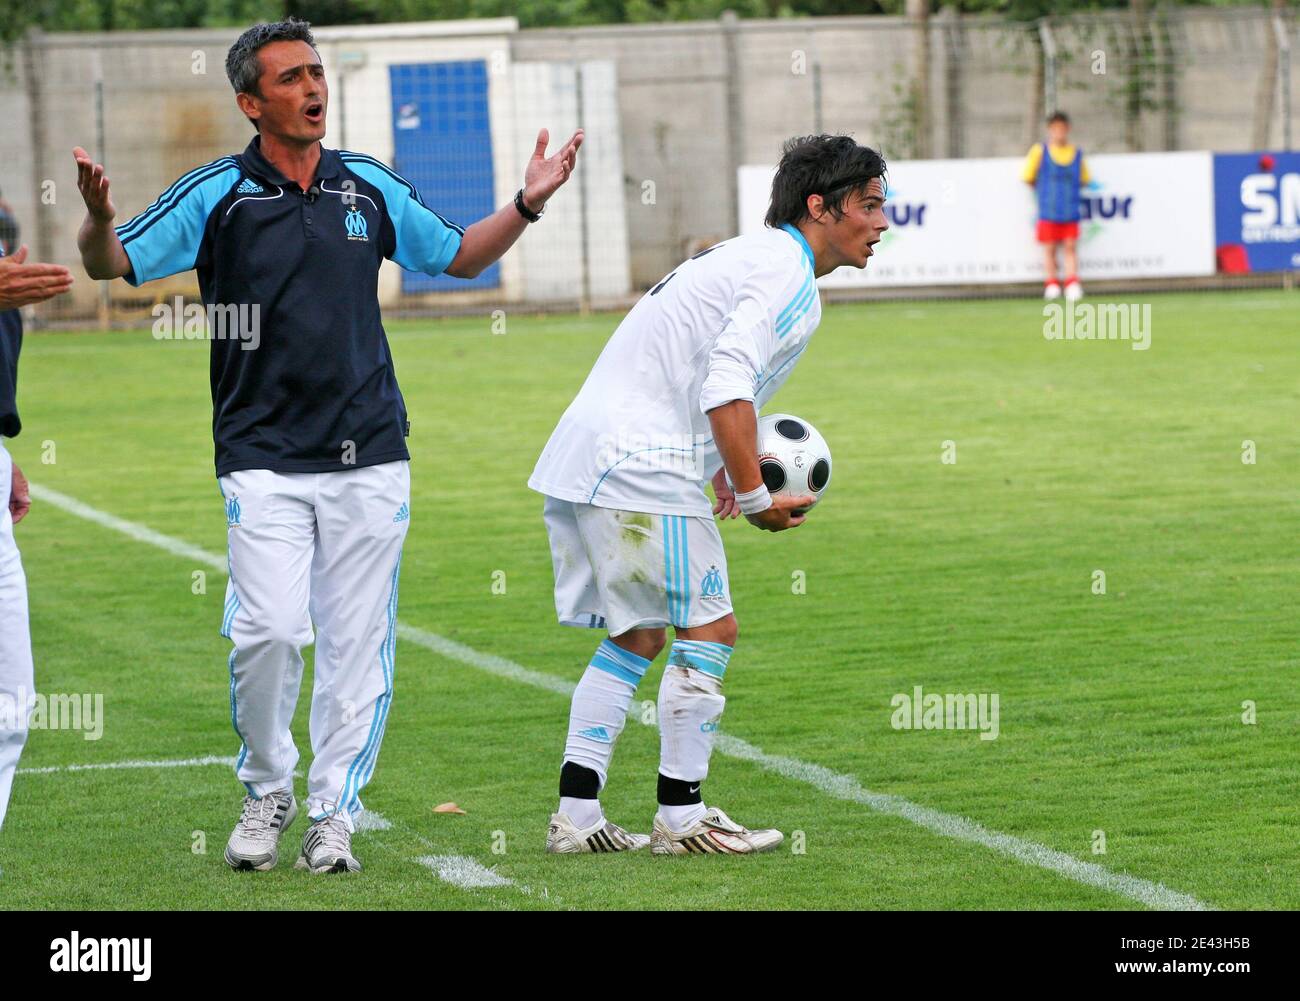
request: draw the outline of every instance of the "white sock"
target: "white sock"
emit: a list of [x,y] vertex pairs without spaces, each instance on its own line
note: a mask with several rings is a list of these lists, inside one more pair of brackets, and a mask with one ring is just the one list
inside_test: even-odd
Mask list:
[[658,809],[665,822],[674,833],[681,833],[689,829],[701,820],[708,810],[703,802],[681,806],[674,806],[660,805]]
[[660,774],[671,778],[694,783],[703,781],[707,776],[714,735],[726,701],[722,693],[722,680],[732,648],[726,645],[702,641],[679,640],[674,641],[661,681],[658,710],[661,744]]
[[569,727],[564,759],[595,771],[603,788],[616,741],[623,730],[636,687],[649,665],[649,661],[619,647],[607,638],[599,646],[575,689],[572,699]]
[[572,822],[580,829],[586,829],[596,824],[604,815],[598,799],[581,799],[570,797],[561,797],[558,812],[567,815]]

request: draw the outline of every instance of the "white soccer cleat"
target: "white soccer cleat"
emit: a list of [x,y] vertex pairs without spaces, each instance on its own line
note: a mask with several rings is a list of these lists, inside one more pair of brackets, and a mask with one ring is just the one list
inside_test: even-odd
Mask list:
[[584,829],[578,828],[565,813],[556,813],[551,816],[546,843],[546,852],[552,854],[583,853],[605,853],[642,850],[647,847],[652,839],[647,835],[630,833],[602,817],[596,824]]
[[291,791],[286,789],[272,792],[260,798],[250,795],[245,798],[240,818],[228,841],[225,852],[225,861],[236,870],[268,871],[274,868],[278,860],[278,842],[281,835],[293,822],[297,814],[297,805]]
[[1071,302],[1079,300],[1083,297],[1083,291],[1080,283],[1077,280],[1066,283],[1064,292],[1066,300]]
[[1045,300],[1053,300],[1059,298],[1061,294],[1061,287],[1059,283],[1051,282],[1045,285],[1044,294]]
[[710,807],[701,820],[686,831],[680,833],[672,831],[657,812],[650,841],[650,853],[658,855],[720,854],[750,854],[773,850],[784,841],[783,833],[774,829],[750,830],[734,822],[720,808]]
[[359,872],[362,867],[351,851],[351,833],[344,817],[336,812],[313,822],[304,835],[301,855],[295,867],[319,874],[328,873]]

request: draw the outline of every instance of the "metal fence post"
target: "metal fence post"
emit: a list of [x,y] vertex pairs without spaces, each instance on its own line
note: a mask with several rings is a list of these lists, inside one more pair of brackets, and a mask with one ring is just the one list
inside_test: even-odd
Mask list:
[[33,260],[47,261],[56,260],[53,251],[53,239],[49,217],[51,213],[45,203],[44,181],[49,176],[46,167],[46,139],[45,126],[46,116],[42,75],[44,59],[36,52],[38,48],[45,49],[44,33],[38,28],[31,28],[23,44],[23,74],[27,92],[29,113],[28,117],[32,156],[32,175],[35,198],[33,203],[37,208],[31,256]]
[[[98,50],[94,54],[94,100],[95,144],[98,157],[107,172],[108,166],[104,109],[104,85],[102,59],[100,54]],[[109,330],[112,324],[111,281],[102,279],[98,284],[97,318],[101,330]]]
[[[587,179],[588,171],[577,171],[579,189],[578,196],[581,269],[581,278],[579,311],[582,316],[589,315],[591,308],[591,259],[589,249],[589,197]],[[576,114],[578,127],[585,127],[584,76],[582,61],[574,60],[576,100]],[[577,49],[576,42],[571,48]]]
[[727,118],[727,188],[729,200],[729,210],[732,220],[731,232],[739,232],[741,228],[738,200],[738,169],[742,152],[742,101],[738,79],[739,71],[737,47],[738,17],[732,9],[722,11],[719,21],[723,42],[724,54]]
[[1052,114],[1057,108],[1057,51],[1054,37],[1050,25],[1046,19],[1041,19],[1038,23],[1038,29],[1044,55],[1044,82],[1043,86],[1044,114]]
[[1292,147],[1291,92],[1291,50],[1289,34],[1285,23],[1281,15],[1274,14],[1273,25],[1278,52],[1279,80],[1281,93],[1280,97],[1282,120],[1282,149],[1290,151]]

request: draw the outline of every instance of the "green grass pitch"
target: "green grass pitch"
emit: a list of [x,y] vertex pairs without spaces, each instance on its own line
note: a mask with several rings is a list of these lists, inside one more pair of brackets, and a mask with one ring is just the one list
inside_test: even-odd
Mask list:
[[[1300,537],[1296,295],[1280,292],[1152,296],[1152,344],[1045,341],[1041,303],[1021,300],[834,305],[774,407],[810,418],[833,445],[836,467],[830,494],[804,527],[775,537],[733,521],[723,527],[741,636],[729,673],[723,731],[772,754],[820,766],[881,792],[1223,908],[1300,907],[1296,539]],[[1027,908],[1142,908],[1139,899],[883,813],[735,757],[716,755],[705,795],[743,822],[799,831],[802,848],[756,858],[546,857],[541,848],[556,789],[567,711],[566,697],[401,641],[387,738],[364,802],[393,825],[356,838],[363,874],[323,879],[292,870],[303,819],[287,835],[277,871],[232,874],[221,855],[243,792],[226,766],[22,772],[0,844],[1,908]],[[619,317],[508,317],[507,333],[495,336],[487,319],[391,323],[388,329],[412,420],[412,521],[401,582],[401,621],[553,678],[575,682],[600,635],[556,625],[540,499],[523,485],[538,451]],[[33,731],[22,769],[234,755],[221,620],[225,575],[209,570],[205,595],[191,593],[196,563],[39,501],[18,533],[28,573],[38,691],[105,695],[105,732]],[[34,483],[218,555],[225,552],[224,512],[212,471],[206,343],[159,342],[142,332],[29,336],[22,356],[20,392],[25,428],[10,450]],[[1001,732],[894,730],[890,699],[918,685],[928,692],[998,694]],[[611,819],[645,831],[653,814],[658,743],[654,728],[628,723],[603,800]],[[498,886],[456,886],[417,860],[428,855],[471,858],[503,880]],[[295,729],[306,764],[310,657]],[[663,655],[637,695],[655,698]],[[1106,594],[1093,594],[1094,570],[1106,572]],[[945,442],[955,442],[956,463],[941,462]],[[1242,462],[1244,441],[1255,442],[1256,462]],[[432,813],[452,800],[466,815]]]

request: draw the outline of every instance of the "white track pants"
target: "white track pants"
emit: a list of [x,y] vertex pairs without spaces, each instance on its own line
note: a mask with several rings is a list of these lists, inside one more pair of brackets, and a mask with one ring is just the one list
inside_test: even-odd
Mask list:
[[350,820],[361,808],[359,795],[374,770],[392,696],[400,556],[409,523],[409,465],[405,460],[351,470],[321,473],[278,473],[266,470],[237,471],[219,479],[227,513],[230,570],[222,632],[235,644],[229,660],[232,723],[242,742],[236,765],[237,776],[253,796],[292,786],[298,752],[290,732],[303,672],[302,647],[312,642],[315,623],[316,656],[310,720],[313,759],[308,778],[307,810],[314,819],[339,810]]
[[27,593],[23,567],[15,541],[9,505],[12,476],[12,459],[0,442],[0,826],[4,820],[15,770],[26,739],[28,715],[34,694],[33,665],[29,634]]

